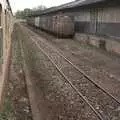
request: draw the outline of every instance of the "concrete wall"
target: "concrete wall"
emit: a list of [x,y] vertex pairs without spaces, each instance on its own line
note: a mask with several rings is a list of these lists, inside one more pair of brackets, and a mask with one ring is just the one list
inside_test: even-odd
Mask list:
[[76,33],[74,39],[82,43],[88,44],[96,47],[99,48],[103,49],[109,52],[115,53],[119,55],[120,55],[120,41],[116,39],[112,38],[102,37],[96,35],[84,34],[80,33]]

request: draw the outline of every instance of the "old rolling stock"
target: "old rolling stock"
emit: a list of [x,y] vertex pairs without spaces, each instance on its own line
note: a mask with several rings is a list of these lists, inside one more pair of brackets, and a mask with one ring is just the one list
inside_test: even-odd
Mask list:
[[38,28],[42,28],[41,29],[54,34],[55,35],[57,35],[59,37],[70,37],[74,35],[74,23],[71,17],[65,15],[60,13],[61,14],[49,15],[47,16],[45,15],[33,17],[28,18],[28,20],[27,20],[29,24]]
[[[8,79],[8,74],[10,62],[11,45],[11,36],[13,25],[13,16],[10,4],[8,0],[0,0],[0,79],[1,77],[0,83],[1,87],[0,88],[0,104],[1,106],[2,104],[2,103],[4,96],[3,92],[5,87],[6,80]],[[1,108],[1,107],[0,105],[0,110]]]
[[53,24],[53,32],[57,34],[59,36],[72,36],[74,33],[74,24],[72,20],[69,16],[61,15],[57,15],[54,17]]
[[13,24],[13,16],[9,1],[7,0],[0,0],[0,46],[1,44],[0,49],[1,56],[2,58],[6,56],[7,51],[9,48],[11,40],[11,36]]

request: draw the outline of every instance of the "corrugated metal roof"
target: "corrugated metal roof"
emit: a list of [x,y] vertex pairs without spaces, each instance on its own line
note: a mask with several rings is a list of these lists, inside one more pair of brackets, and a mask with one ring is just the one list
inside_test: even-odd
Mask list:
[[80,6],[91,4],[103,1],[105,0],[76,0],[78,1],[73,1],[73,2],[62,5],[58,6],[59,9],[70,8]]
[[49,8],[45,10],[41,11],[37,11],[32,14],[36,15],[40,15],[49,13],[61,10],[68,9],[76,7],[88,5],[97,3],[105,1],[106,0],[78,0],[68,3],[55,7]]

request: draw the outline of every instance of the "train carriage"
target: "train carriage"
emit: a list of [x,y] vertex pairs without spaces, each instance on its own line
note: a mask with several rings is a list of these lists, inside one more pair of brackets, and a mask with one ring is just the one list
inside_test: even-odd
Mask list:
[[[13,16],[10,4],[8,0],[0,0],[0,79],[1,77],[0,84],[1,85],[0,92],[0,104],[1,106],[3,101],[4,96],[2,95],[5,93],[3,93],[5,86],[6,81],[8,78],[8,74],[10,73],[8,73],[10,62],[11,46],[11,35],[13,28]],[[0,110],[1,108],[1,107],[0,105]]]
[[[28,24],[31,24],[33,26],[41,28],[41,29],[54,34],[60,37],[70,37],[74,35],[74,24],[73,19],[69,16],[67,16],[63,14],[59,13],[60,14],[53,14],[49,15],[45,16],[47,15],[42,15],[34,17],[29,17],[27,20]],[[39,21],[38,19],[39,17]]]

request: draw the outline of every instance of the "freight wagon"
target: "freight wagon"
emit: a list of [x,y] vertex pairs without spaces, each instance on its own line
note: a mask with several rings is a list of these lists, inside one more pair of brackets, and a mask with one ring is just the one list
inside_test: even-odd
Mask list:
[[59,14],[46,15],[34,16],[34,17],[32,16],[27,19],[27,22],[31,25],[46,31],[55,34],[53,35],[57,35],[59,37],[72,37],[74,34],[74,26],[73,19],[69,16],[65,15],[61,13],[57,13]]

